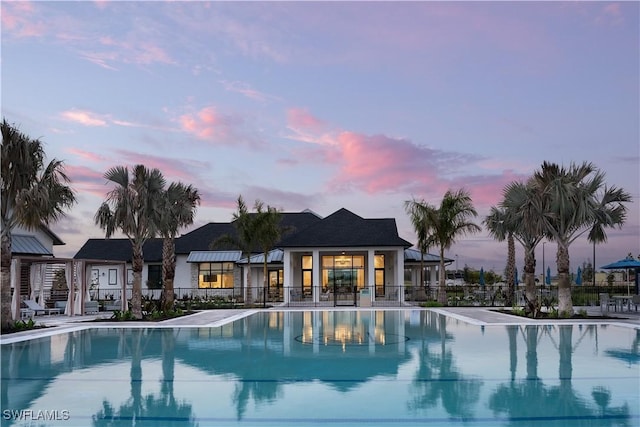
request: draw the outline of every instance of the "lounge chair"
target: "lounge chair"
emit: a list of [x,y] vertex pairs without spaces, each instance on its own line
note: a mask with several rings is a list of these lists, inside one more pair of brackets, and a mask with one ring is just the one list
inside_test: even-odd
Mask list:
[[61,312],[59,308],[45,308],[40,305],[33,300],[24,300],[24,302],[28,309],[32,310],[36,316],[40,313],[47,314],[47,315],[56,314],[60,314]]
[[600,305],[601,311],[609,311],[609,307],[614,307],[614,311],[617,311],[617,303],[615,300],[611,299],[608,293],[600,293],[599,296]]

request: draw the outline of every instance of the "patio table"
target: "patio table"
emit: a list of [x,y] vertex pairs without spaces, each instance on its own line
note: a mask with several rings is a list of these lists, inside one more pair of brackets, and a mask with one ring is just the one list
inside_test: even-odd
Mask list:
[[631,309],[631,305],[633,297],[633,295],[614,295],[610,298],[616,301],[616,307],[620,306],[620,311],[624,311],[623,310],[626,305],[628,311],[632,310]]

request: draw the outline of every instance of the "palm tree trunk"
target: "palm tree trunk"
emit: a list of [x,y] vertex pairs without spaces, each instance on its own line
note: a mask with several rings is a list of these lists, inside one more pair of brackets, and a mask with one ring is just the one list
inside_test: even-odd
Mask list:
[[506,270],[507,282],[507,290],[505,302],[505,307],[511,307],[513,304],[515,289],[515,245],[513,233],[509,233],[507,238],[508,246],[508,258]]
[[527,304],[526,310],[534,315],[538,312],[537,307],[537,301],[535,279],[535,271],[536,261],[533,249],[525,249],[524,271],[525,275],[525,292]]
[[558,275],[558,310],[561,317],[570,317],[573,313],[573,308],[571,294],[571,286],[569,274],[569,270],[570,262],[568,248],[560,242],[558,242],[557,249],[557,258],[556,256]]
[[11,302],[12,301],[11,286],[11,234],[8,228],[4,227],[1,233],[0,254],[1,291],[0,295],[1,327],[3,329],[9,328],[13,323]]
[[440,248],[440,272],[439,277],[438,298],[438,302],[445,306],[447,305],[446,284],[446,276],[444,260],[444,248],[442,245]]
[[246,285],[246,301],[244,301],[248,304],[252,303],[253,297],[252,293],[251,280],[251,254],[250,251],[247,255],[248,262],[247,264]]
[[163,243],[163,289],[161,301],[161,306],[164,311],[168,311],[173,309],[174,299],[174,285],[176,261],[175,256],[175,241],[171,238],[164,238]]
[[136,319],[142,319],[142,310],[141,303],[142,297],[141,293],[142,289],[142,280],[143,258],[143,248],[141,243],[133,241],[132,244],[132,252],[133,250],[132,258],[133,284],[131,306],[132,315]]

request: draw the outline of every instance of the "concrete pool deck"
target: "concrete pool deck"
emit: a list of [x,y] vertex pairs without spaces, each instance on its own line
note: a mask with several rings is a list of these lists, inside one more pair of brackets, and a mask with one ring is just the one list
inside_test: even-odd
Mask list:
[[[70,317],[62,315],[56,316],[39,316],[34,320],[41,325],[48,327],[45,329],[37,329],[0,336],[0,343],[7,343],[56,334],[62,332],[93,327],[210,327],[218,326],[260,311],[328,311],[326,307],[319,308],[307,307],[276,307],[267,309],[238,309],[204,310],[190,315],[158,322],[101,322],[100,319],[109,319],[111,313]],[[607,319],[530,319],[513,316],[495,311],[497,308],[485,307],[446,307],[434,308],[404,307],[370,308],[339,307],[330,309],[343,311],[360,310],[364,311],[381,310],[430,310],[447,315],[472,324],[488,326],[512,325],[559,324],[585,324],[604,323],[640,329],[640,311],[609,312]],[[576,311],[584,309],[590,316],[597,316],[601,315],[600,307],[574,307]]]

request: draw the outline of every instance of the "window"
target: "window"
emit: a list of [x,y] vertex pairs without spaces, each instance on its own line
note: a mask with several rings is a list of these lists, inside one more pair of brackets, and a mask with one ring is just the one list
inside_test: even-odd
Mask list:
[[311,293],[311,289],[313,284],[312,282],[313,260],[311,255],[302,255],[302,278],[303,292],[305,289],[307,293]]
[[162,289],[162,265],[149,265],[148,270],[147,287],[150,289]]
[[221,263],[199,263],[198,286],[200,288],[225,288],[229,289],[234,287],[234,262],[225,262]]
[[384,266],[385,262],[384,255],[374,255],[375,282],[376,296],[385,296],[385,273]]
[[323,288],[327,288],[334,289],[334,287],[341,288],[353,291],[364,287],[364,256],[360,255],[342,255],[338,256],[322,256],[322,282]]
[[108,274],[108,284],[111,285],[117,285],[117,269],[109,269]]

